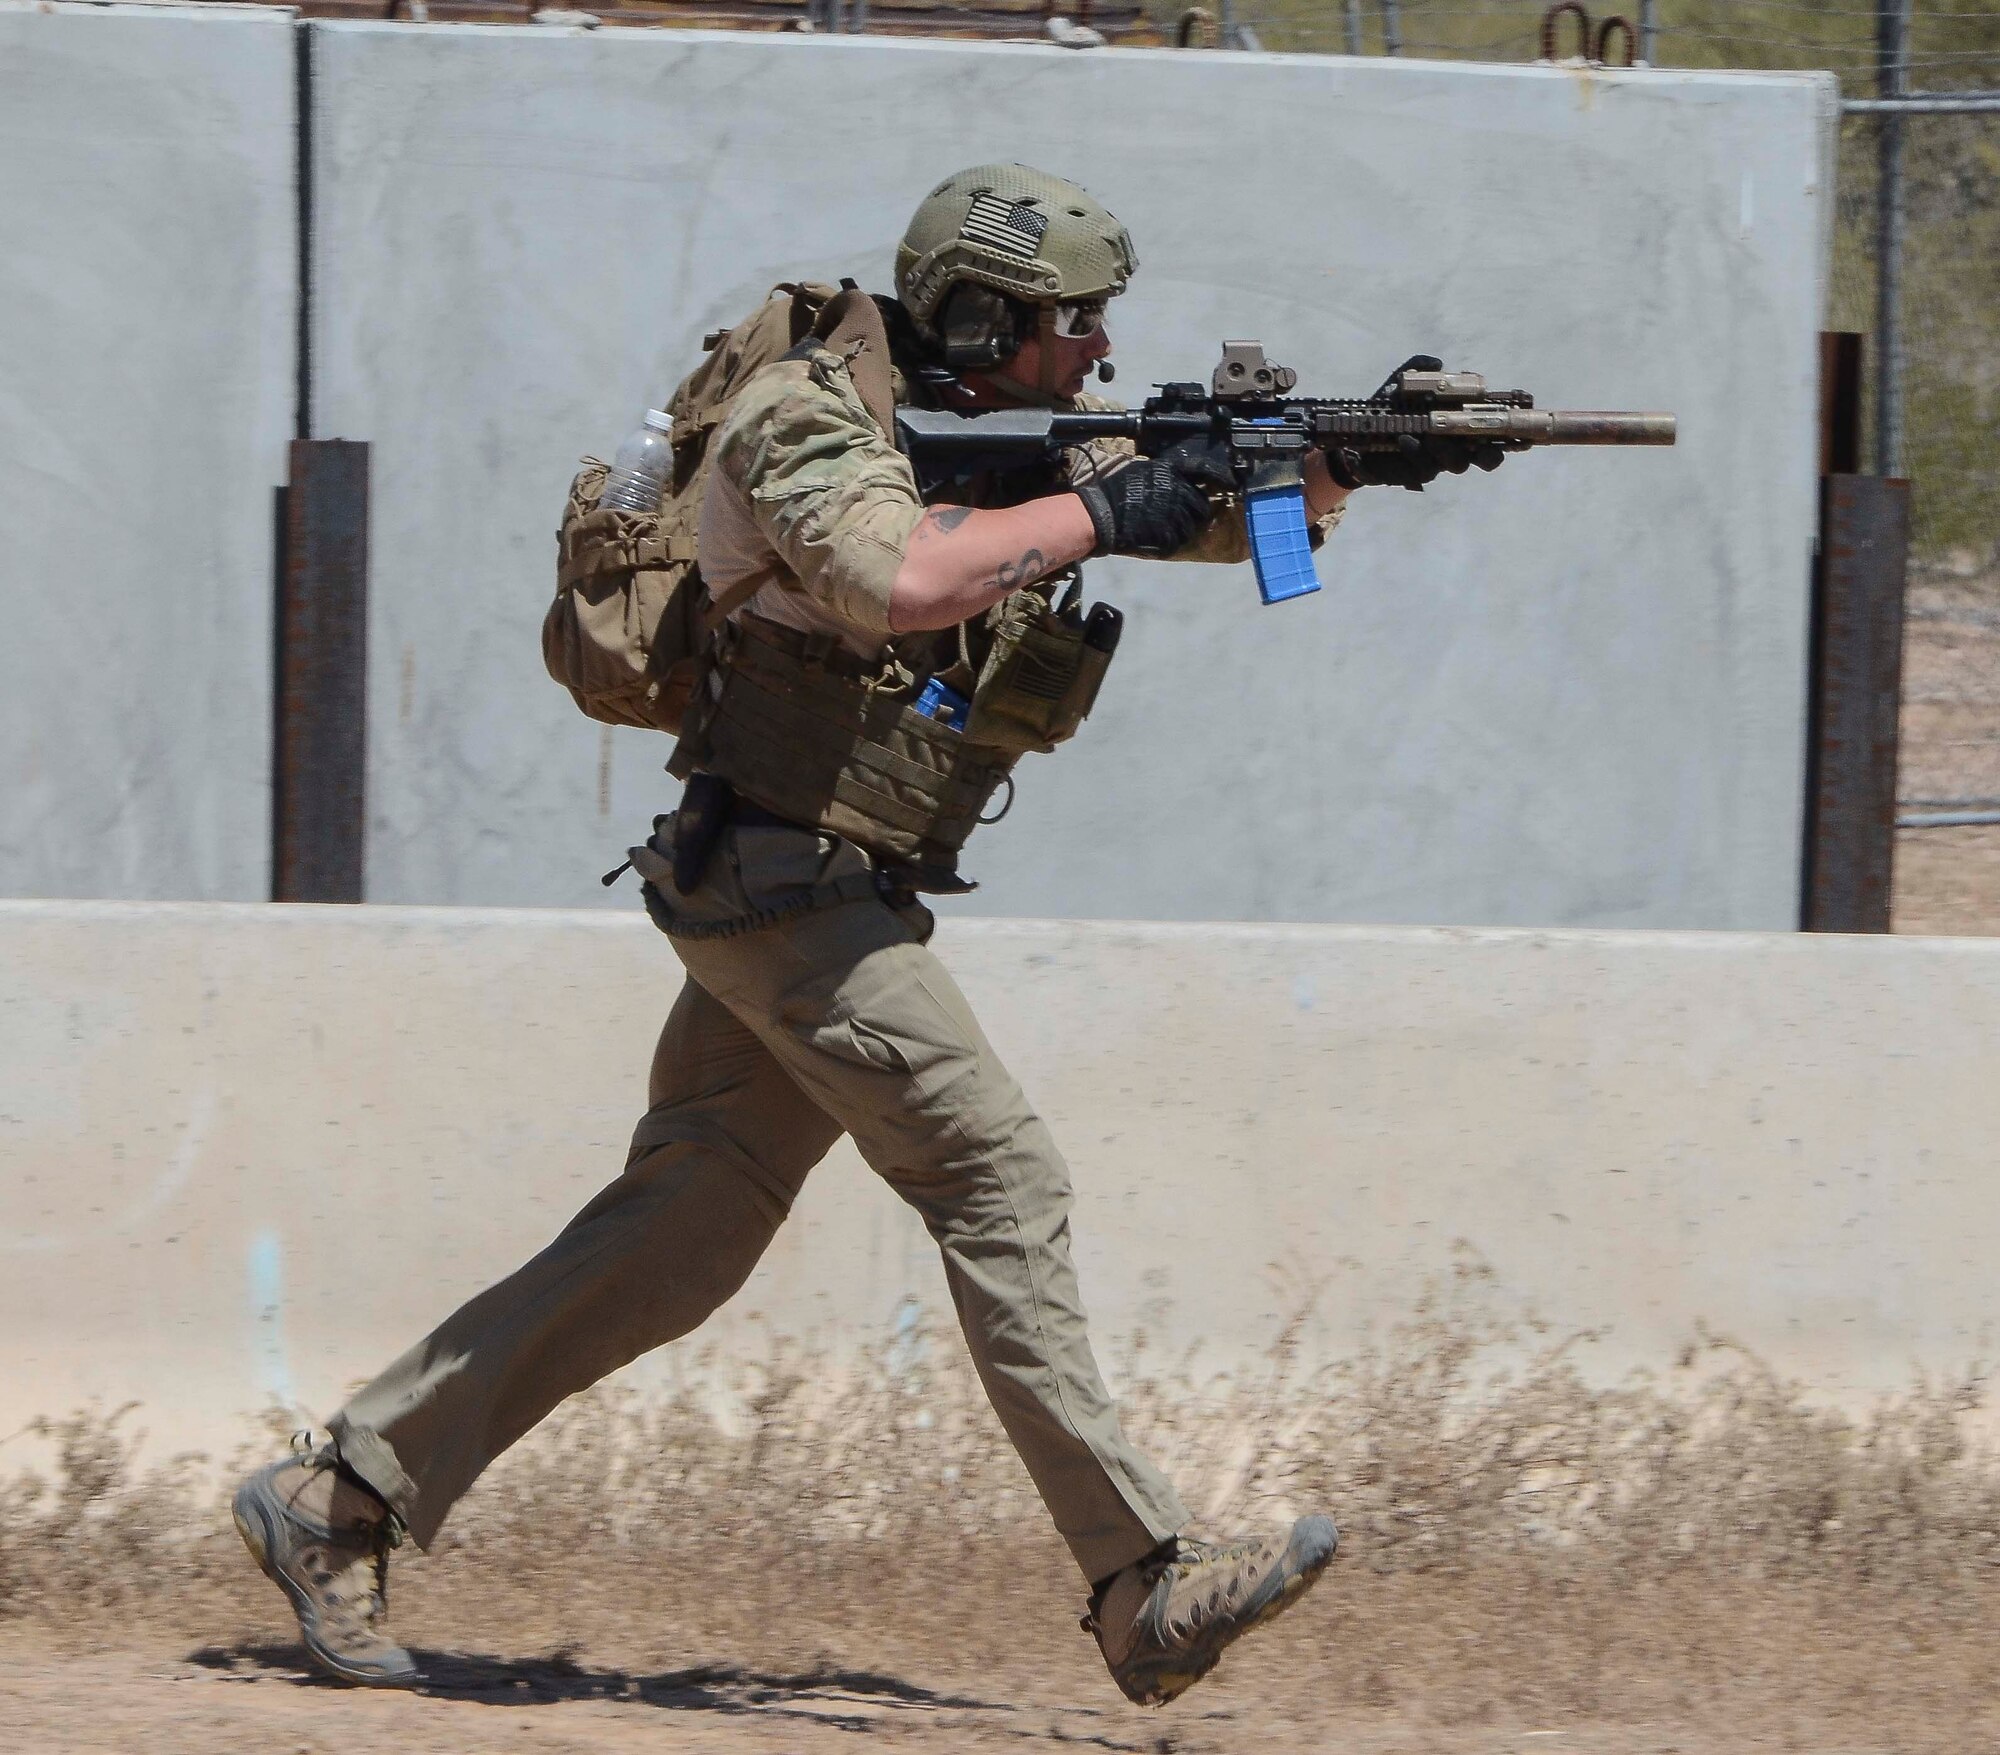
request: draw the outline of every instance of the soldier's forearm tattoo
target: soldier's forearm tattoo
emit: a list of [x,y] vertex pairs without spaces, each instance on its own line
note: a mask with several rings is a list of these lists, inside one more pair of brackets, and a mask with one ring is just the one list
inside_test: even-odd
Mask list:
[[926,510],[913,535],[912,541],[922,541],[934,535],[946,535],[958,529],[971,515],[973,508],[953,505],[936,507]]
[[1001,563],[992,581],[993,585],[1008,590],[1017,589],[1040,577],[1047,568],[1045,556],[1039,548],[1032,548],[1021,555],[1017,561]]

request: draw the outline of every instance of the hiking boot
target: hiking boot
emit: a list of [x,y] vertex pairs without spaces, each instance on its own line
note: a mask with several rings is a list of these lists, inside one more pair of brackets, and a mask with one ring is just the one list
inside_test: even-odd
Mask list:
[[401,1534],[385,1503],[342,1466],[330,1448],[304,1449],[255,1473],[238,1488],[231,1506],[236,1527],[259,1566],[290,1598],[308,1654],[328,1673],[352,1684],[410,1687],[419,1677],[411,1656],[387,1636],[387,1558]]
[[1165,1705],[1213,1669],[1227,1645],[1299,1600],[1334,1555],[1338,1535],[1330,1518],[1316,1515],[1299,1518],[1285,1535],[1224,1546],[1175,1538],[1103,1583],[1081,1625],[1094,1635],[1114,1680],[1130,1700],[1141,1705]]

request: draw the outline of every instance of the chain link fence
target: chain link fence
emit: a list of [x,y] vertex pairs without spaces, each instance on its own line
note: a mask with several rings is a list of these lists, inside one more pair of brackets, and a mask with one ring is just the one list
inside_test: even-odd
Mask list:
[[[1919,114],[1903,119],[1906,226],[1901,254],[1901,318],[1904,412],[1900,471],[1913,479],[1914,556],[1924,572],[1968,577],[2000,573],[2000,114]],[[1847,117],[1843,126],[1831,324],[1836,328],[1873,331],[1880,270],[1875,244],[1879,215],[1878,133],[1881,115]],[[1875,375],[1869,373],[1867,431],[1874,432]],[[2000,84],[2000,55],[1995,55],[1993,83]],[[1884,468],[1877,443],[1870,465]]]
[[[1842,125],[1829,327],[1876,336],[1880,284],[1880,141],[1885,127],[1902,129],[1905,226],[1901,256],[1902,472],[1914,478],[1915,556],[1920,576],[1986,580],[2000,594],[2000,110],[1976,113],[1849,114]],[[1840,76],[1844,99],[1874,99],[1882,78],[1884,9],[1863,0],[1631,0],[1629,36],[1593,20],[1590,40],[1621,61],[1630,43],[1655,64],[1709,69],[1832,70]],[[1546,0],[1239,0],[1222,11],[1223,36],[1277,50],[1530,62],[1543,55]],[[2000,0],[1955,0],[1936,8],[1918,2],[1911,10],[1900,55],[1902,83],[1911,92],[1964,93],[2000,90]],[[1576,52],[1578,20],[1558,19],[1557,55]],[[1870,364],[1863,431],[1876,432],[1876,373]],[[1886,460],[1871,452],[1869,467],[1882,471]]]

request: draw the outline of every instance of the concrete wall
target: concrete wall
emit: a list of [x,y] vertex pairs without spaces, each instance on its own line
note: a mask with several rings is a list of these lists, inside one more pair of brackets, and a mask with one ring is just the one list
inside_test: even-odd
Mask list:
[[[1308,1289],[1319,1290],[1306,1348],[1324,1356],[1400,1315],[1463,1239],[1492,1263],[1507,1298],[1533,1300],[1557,1325],[1607,1325],[1588,1370],[1669,1364],[1700,1318],[1825,1391],[1856,1398],[1990,1354],[2000,1207],[1990,1163],[2000,1113],[1988,1067],[2000,1024],[2000,941],[989,922],[948,924],[939,945],[1072,1160],[1083,1283],[1104,1345],[1142,1322],[1169,1348],[1202,1338],[1210,1365],[1258,1352]],[[0,904],[0,1431],[91,1394],[146,1403],[145,1423],[169,1442],[218,1444],[269,1397],[317,1410],[550,1235],[621,1162],[656,1028],[679,984],[669,946],[640,919],[580,913]],[[841,1343],[880,1335],[908,1295],[943,1309],[941,1277],[928,1241],[844,1145],[821,1167],[751,1285],[703,1337],[741,1358],[780,1332]]]
[[0,895],[250,898],[268,896],[273,489],[282,481],[294,400],[296,280],[293,27],[283,11],[0,5],[0,530],[0,738],[8,776],[0,818]]
[[699,337],[788,276],[851,274],[882,288],[906,214],[940,172],[986,158],[1023,158],[1084,179],[1131,223],[1145,267],[1115,321],[1124,386],[1207,374],[1222,336],[1258,335],[1316,391],[1361,394],[1418,347],[1560,405],[1675,408],[1685,437],[1675,453],[1548,453],[1424,495],[1368,494],[1321,561],[1324,595],[1263,611],[1248,572],[1105,565],[1094,585],[1132,613],[1124,653],[1086,738],[1060,759],[1029,762],[1012,819],[974,841],[975,912],[1090,916],[1789,927],[1796,918],[1808,560],[1813,513],[1815,342],[1823,301],[1834,86],[1822,76],[1728,76],[778,37],[315,25],[317,431],[374,441],[377,466],[369,895],[376,900],[598,905],[595,881],[666,799],[662,739],[595,728],[542,676],[537,638],[562,490],[578,452],[610,447],[695,359]]
[[[1822,296],[1831,85],[1819,80],[791,38],[315,24],[315,431],[373,440],[377,469],[369,891],[376,900],[607,904],[592,881],[666,800],[661,739],[594,728],[541,675],[536,637],[560,488],[577,451],[608,446],[692,359],[697,338],[787,274],[851,272],[882,286],[903,216],[938,170],[984,156],[1027,156],[1086,178],[1131,220],[1148,266],[1116,326],[1127,385],[1202,372],[1222,335],[1256,333],[1319,389],[1359,391],[1418,344],[1564,403],[1676,407],[1686,436],[1675,454],[1547,454],[1425,496],[1367,495],[1322,563],[1324,596],[1262,612],[1246,572],[1104,566],[1095,586],[1134,612],[1119,669],[1083,742],[1026,768],[1014,817],[974,844],[974,913],[1785,927],[1795,912],[1814,352]],[[280,12],[0,4],[0,427],[0,513],[11,640],[0,645],[0,734],[18,760],[0,847],[0,894],[257,897],[267,885],[271,506],[294,395],[293,29]],[[1253,116],[1275,144],[1266,163],[1186,149],[1191,118]],[[100,434],[137,434],[106,464]]]

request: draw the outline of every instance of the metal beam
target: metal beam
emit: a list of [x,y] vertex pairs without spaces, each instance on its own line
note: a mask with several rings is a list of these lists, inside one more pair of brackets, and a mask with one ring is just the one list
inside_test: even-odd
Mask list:
[[2000,825],[2000,810],[1947,812],[1915,812],[1899,815],[1895,824],[1900,829],[1923,829],[1949,827]]
[[1894,116],[1910,114],[2000,113],[2000,92],[1966,92],[1962,93],[1915,93],[1893,98],[1844,100],[1841,106],[1843,113]]
[[1857,474],[1862,472],[1862,396],[1864,376],[1864,336],[1853,332],[1821,332],[1820,339],[1820,418],[1821,438],[1819,472],[1821,476]]
[[360,442],[295,440],[290,447],[290,483],[283,491],[282,550],[278,584],[273,782],[273,900],[296,902],[360,902],[364,893],[366,656],[369,445]]
[[1806,931],[1888,932],[1892,891],[1904,593],[1910,510],[1909,483],[1869,475],[1841,474],[1824,478],[1820,554],[1814,582],[1806,834],[1801,919]]

